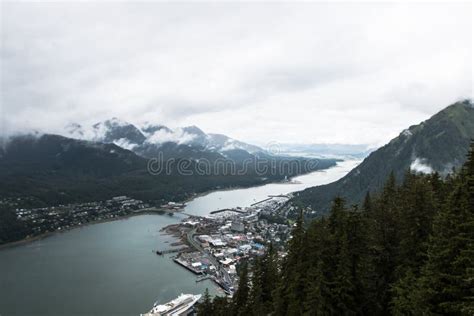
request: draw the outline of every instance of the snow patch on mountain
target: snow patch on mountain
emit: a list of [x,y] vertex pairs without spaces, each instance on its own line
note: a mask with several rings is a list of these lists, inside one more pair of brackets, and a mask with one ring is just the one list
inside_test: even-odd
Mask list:
[[234,141],[227,141],[224,146],[219,150],[223,151],[227,151],[231,150],[242,149],[239,146],[238,147]]
[[402,135],[407,136],[405,137],[409,137],[413,135],[411,131],[408,129],[406,129],[402,131]]
[[125,149],[133,151],[134,148],[138,146],[139,145],[130,142],[125,138],[121,138],[119,139],[114,141],[113,143],[118,146]]

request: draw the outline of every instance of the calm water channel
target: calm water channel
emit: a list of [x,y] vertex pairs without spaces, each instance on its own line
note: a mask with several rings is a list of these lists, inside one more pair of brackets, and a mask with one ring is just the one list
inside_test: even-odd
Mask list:
[[[155,301],[165,302],[174,298],[181,293],[202,293],[207,288],[216,293],[216,287],[209,281],[196,283],[194,275],[176,264],[166,256],[162,257],[152,254],[152,249],[167,249],[175,239],[158,232],[162,227],[179,221],[185,216],[179,214],[172,217],[165,215],[142,215],[125,219],[82,227],[27,244],[0,250],[0,315],[138,315],[149,310]],[[190,214],[207,215],[210,211],[230,207],[247,206],[272,194],[283,194],[334,181],[340,178],[357,165],[358,161],[345,161],[330,169],[294,178],[299,184],[271,184],[245,189],[217,191],[197,198],[189,203],[185,211]]]

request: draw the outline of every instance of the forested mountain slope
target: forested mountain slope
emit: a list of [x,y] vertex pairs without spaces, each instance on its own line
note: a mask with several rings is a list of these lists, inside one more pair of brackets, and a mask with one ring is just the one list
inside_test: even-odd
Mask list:
[[357,167],[340,180],[331,184],[309,188],[297,194],[293,202],[309,206],[319,215],[323,214],[328,211],[333,197],[340,196],[346,199],[348,203],[357,203],[361,201],[367,192],[373,192],[380,189],[390,173],[393,172],[396,178],[402,180],[405,172],[410,169],[416,172],[428,173],[434,171],[444,176],[449,173],[455,168],[459,168],[465,162],[470,142],[474,137],[474,109],[471,101],[466,100],[449,106],[426,121],[402,131],[400,135],[384,146],[373,152]]
[[[111,143],[102,143],[68,138],[57,135],[45,134],[43,135],[26,135],[13,137],[0,147],[0,195],[4,198],[32,197],[36,204],[30,206],[56,205],[61,203],[90,201],[108,199],[114,196],[125,195],[144,200],[157,202],[182,200],[197,193],[224,187],[234,187],[255,185],[278,180],[314,170],[327,168],[335,164],[335,160],[313,160],[317,163],[305,163],[309,159],[299,158],[271,157],[268,161],[268,168],[262,173],[257,172],[254,159],[244,171],[238,162],[228,159],[221,164],[228,163],[235,168],[233,173],[231,169],[217,168],[213,163],[205,174],[197,172],[197,160],[179,157],[165,157],[159,163],[164,166],[168,158],[173,158],[173,163],[169,164],[170,169],[159,172],[150,173],[148,169],[149,160]],[[296,162],[303,167],[299,170],[287,170],[277,167],[288,159]],[[185,172],[178,172],[179,165]]]

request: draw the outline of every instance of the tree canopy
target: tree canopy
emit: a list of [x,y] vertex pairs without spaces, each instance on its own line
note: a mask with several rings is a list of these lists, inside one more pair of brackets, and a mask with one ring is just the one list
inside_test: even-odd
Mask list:
[[367,195],[362,206],[348,206],[341,197],[334,199],[330,215],[304,224],[302,213],[293,228],[292,236],[287,245],[287,256],[279,259],[271,245],[263,258],[257,258],[248,272],[246,264],[238,288],[231,303],[221,298],[216,298],[211,305],[219,307],[219,313],[207,312],[208,315],[239,315],[298,315],[474,315],[474,148],[473,144],[467,161],[461,171],[443,180],[438,174],[415,174],[408,170],[400,186],[392,173],[389,177],[383,189],[375,196]]

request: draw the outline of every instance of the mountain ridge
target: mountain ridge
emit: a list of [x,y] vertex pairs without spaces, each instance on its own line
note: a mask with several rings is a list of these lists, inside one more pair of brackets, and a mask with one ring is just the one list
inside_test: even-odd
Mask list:
[[334,197],[340,196],[346,199],[348,203],[359,204],[368,191],[372,193],[381,188],[391,172],[401,181],[406,170],[410,169],[416,172],[437,172],[444,177],[452,172],[453,168],[459,168],[466,160],[470,142],[474,137],[474,109],[471,100],[465,100],[452,104],[418,125],[413,125],[403,131],[388,143],[370,154],[363,162],[338,181],[326,185],[309,188],[295,194],[293,202],[311,207],[315,214],[322,215],[327,212]]
[[[181,201],[199,193],[222,188],[245,187],[277,181],[303,173],[327,168],[335,164],[335,160],[320,159],[316,165],[306,163],[308,159],[290,158],[299,162],[302,168],[298,170],[290,170],[279,168],[287,164],[286,158],[277,158],[264,162],[270,166],[261,174],[254,165],[243,164],[224,158],[234,166],[235,172],[218,169],[211,169],[210,173],[203,174],[196,172],[198,161],[187,158],[190,152],[176,152],[180,154],[172,157],[174,163],[161,172],[151,172],[149,168],[150,159],[138,155],[134,152],[111,143],[105,143],[69,138],[60,135],[46,134],[35,134],[33,135],[20,135],[11,138],[0,147],[0,196],[7,198],[17,198],[32,197],[36,202],[35,206],[49,206],[65,203],[104,200],[114,196],[125,195],[150,202],[157,201],[157,205],[167,201]],[[185,146],[179,149],[193,151],[192,147]],[[241,152],[237,152],[245,158],[250,158]],[[246,167],[243,173],[240,173],[242,165]],[[184,165],[178,165],[182,160],[186,160]],[[165,146],[175,147],[171,142]],[[162,163],[170,157],[164,156]],[[257,164],[252,155],[252,163]],[[180,169],[186,168],[186,174]]]
[[232,158],[234,150],[244,151],[251,155],[261,153],[267,153],[264,149],[232,138],[222,134],[206,133],[198,127],[194,125],[173,129],[160,124],[154,124],[149,122],[138,126],[114,117],[113,118],[93,124],[92,126],[84,127],[76,123],[71,123],[66,126],[66,136],[74,138],[94,141],[106,143],[113,143],[123,148],[131,150],[139,155],[148,158],[156,157],[157,152],[162,152],[168,157],[179,156],[188,153],[185,158],[198,159],[206,158],[210,160],[220,158]]

